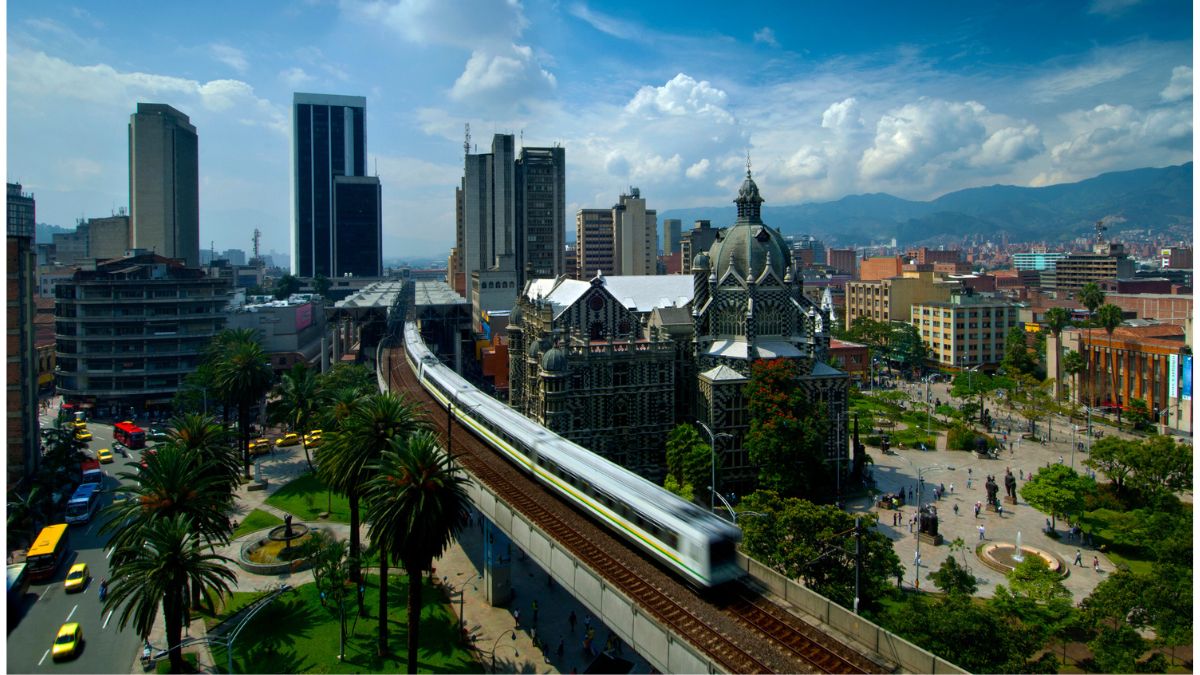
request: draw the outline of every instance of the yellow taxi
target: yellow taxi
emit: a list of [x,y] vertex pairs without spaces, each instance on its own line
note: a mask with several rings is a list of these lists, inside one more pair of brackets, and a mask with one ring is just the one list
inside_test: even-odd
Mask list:
[[77,563],[70,568],[68,573],[64,582],[64,588],[66,592],[77,592],[85,589],[90,578],[90,574],[89,569],[86,563]]
[[82,442],[90,442],[93,438],[91,432],[85,429],[81,430],[77,430],[75,434],[75,440]]
[[77,431],[86,431],[88,428],[86,422],[81,420],[77,420],[70,423],[71,427],[72,427]]
[[97,452],[97,459],[102,463],[112,463],[114,459],[111,449],[107,448],[100,448]]
[[322,439],[322,430],[316,429],[304,435],[304,443],[307,447],[312,448],[319,447]]
[[271,444],[269,440],[265,438],[260,438],[250,441],[249,450],[250,455],[255,456],[267,454],[270,450]]
[[77,656],[79,650],[82,646],[83,640],[81,627],[79,623],[72,622],[63,624],[60,628],[52,647],[52,659],[57,660]]
[[294,446],[300,443],[300,439],[298,434],[293,432],[289,432],[275,440],[275,445],[278,447]]

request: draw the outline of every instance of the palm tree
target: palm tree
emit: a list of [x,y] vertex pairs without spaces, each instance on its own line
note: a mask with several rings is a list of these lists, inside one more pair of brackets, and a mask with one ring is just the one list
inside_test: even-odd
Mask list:
[[232,532],[228,516],[231,508],[228,494],[219,478],[203,473],[195,457],[172,442],[159,447],[156,453],[145,455],[146,467],[136,473],[120,472],[117,477],[129,483],[115,491],[129,495],[127,499],[114,502],[104,510],[110,517],[100,530],[101,534],[114,533],[106,547],[117,552],[136,548],[144,535],[146,528],[159,520],[168,519],[181,515],[188,517],[190,527],[206,540],[227,543]]
[[46,503],[41,486],[34,483],[26,492],[9,491],[9,500],[7,504],[7,542],[10,550],[18,548],[23,544],[31,542],[43,521]]
[[1108,349],[1110,358],[1111,382],[1110,399],[1117,404],[1118,426],[1120,425],[1121,415],[1121,405],[1118,399],[1118,390],[1116,366],[1116,354],[1112,344],[1112,336],[1115,330],[1123,321],[1123,316],[1120,308],[1114,305],[1106,303],[1098,308],[1095,313],[1095,320],[1106,331],[1109,341]]
[[203,548],[207,541],[193,529],[193,522],[188,515],[180,513],[168,518],[157,519],[142,529],[142,537],[113,558],[107,597],[103,607],[105,612],[120,607],[119,625],[122,630],[131,622],[141,636],[149,635],[159,603],[163,609],[171,672],[183,672],[184,666],[180,646],[186,611],[187,589],[191,587],[228,593],[237,576],[225,565],[233,561],[214,553],[204,553]]
[[[350,513],[350,549],[352,582],[361,583],[360,537],[359,532],[359,502],[363,486],[373,473],[373,466],[390,446],[393,439],[402,439],[425,426],[418,406],[407,399],[391,393],[382,393],[363,398],[355,405],[344,423],[344,430],[333,434],[324,440],[317,454],[318,474],[327,485],[348,497]],[[360,603],[360,614],[365,615],[365,608]]]
[[1074,376],[1074,383],[1075,399],[1079,401],[1083,401],[1081,394],[1079,375],[1086,369],[1086,364],[1082,355],[1079,351],[1069,350],[1063,355],[1062,362],[1063,371]]
[[273,421],[284,424],[292,431],[297,432],[301,437],[301,443],[309,470],[315,470],[309,454],[305,435],[313,429],[322,408],[322,403],[319,397],[319,382],[314,372],[303,362],[298,362],[288,373],[284,374],[274,392],[277,398],[268,405],[268,414]]
[[229,432],[213,416],[194,413],[180,415],[171,420],[168,432],[168,442],[179,447],[191,456],[201,471],[223,483],[231,498],[241,467],[240,457],[236,455],[230,444]]
[[[416,673],[422,586],[421,574],[430,567],[433,559],[443,553],[466,522],[470,500],[466,491],[467,479],[438,444],[436,436],[428,430],[421,430],[403,439],[394,439],[379,461],[376,475],[368,482],[366,493],[370,536],[380,551],[380,560],[386,562],[389,553],[402,561],[407,574],[409,587],[407,613],[408,627],[407,664],[409,673]],[[379,652],[382,656],[387,650],[385,586],[381,583],[380,600]],[[381,578],[386,572],[381,567]]]
[[260,345],[255,341],[235,341],[215,365],[215,387],[237,406],[240,444],[240,448],[244,463],[244,478],[250,479],[250,457],[248,449],[250,416],[251,406],[256,402],[269,390],[272,377],[272,370],[267,362],[267,358]]
[[1061,399],[1061,373],[1062,368],[1061,359],[1061,332],[1070,322],[1070,314],[1063,307],[1052,307],[1045,312],[1044,320],[1055,339],[1055,371],[1052,375],[1055,379],[1055,385],[1054,396],[1055,400]]
[[1099,307],[1104,303],[1105,298],[1105,294],[1096,283],[1090,282],[1083,285],[1074,297],[1089,310],[1089,314],[1094,315]]

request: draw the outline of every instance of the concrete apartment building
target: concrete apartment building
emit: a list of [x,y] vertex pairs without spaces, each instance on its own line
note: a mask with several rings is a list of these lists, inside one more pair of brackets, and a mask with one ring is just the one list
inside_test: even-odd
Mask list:
[[211,339],[225,326],[230,289],[228,280],[207,276],[202,269],[183,266],[178,260],[135,248],[127,257],[99,262],[77,272],[72,281],[58,284],[55,289],[57,388],[67,401],[79,403],[85,408],[100,406],[134,407],[140,409],[169,406],[184,377],[194,371]]
[[910,312],[910,320],[929,349],[932,360],[942,366],[956,368],[979,366],[994,366],[1004,359],[1005,336],[1012,327],[1019,325],[1018,305],[983,297],[971,292],[951,294],[949,301],[913,303]]
[[681,239],[681,274],[691,274],[695,256],[702,252],[707,252],[715,242],[721,229],[711,227],[711,220],[696,220],[692,229],[682,234]]
[[626,276],[644,276],[657,274],[657,219],[656,210],[646,208],[646,200],[641,197],[639,188],[631,186],[629,194],[620,194],[618,203],[613,206],[614,249],[618,274]]
[[613,227],[613,209],[580,209],[576,215],[576,266],[574,278],[584,280],[594,277],[598,273],[608,276],[615,276],[617,268]]
[[53,262],[69,265],[92,259],[108,259],[122,257],[131,246],[132,238],[132,226],[131,219],[121,208],[117,214],[108,217],[92,218],[78,221],[75,232],[63,233],[56,233],[52,235],[54,258]]
[[1040,271],[1053,269],[1057,261],[1065,257],[1068,254],[1060,252],[1024,252],[1022,253],[1016,253],[1012,255],[1013,268],[1018,271],[1025,270],[1033,270]]
[[1099,242],[1094,244],[1092,252],[1081,252],[1071,253],[1057,260],[1053,270],[1047,270],[1042,276],[1042,287],[1073,293],[1088,283],[1095,283],[1101,280],[1134,277],[1135,262],[1126,255],[1122,244],[1113,242]]
[[527,274],[532,273],[533,278],[554,278],[564,272],[563,252],[565,241],[565,152],[561,146],[545,148],[521,148],[516,161],[515,214],[518,235],[515,239],[516,266],[518,273],[518,285],[522,285]]
[[878,321],[892,321],[909,322],[911,318],[911,308],[914,304],[949,301],[952,290],[958,287],[956,283],[943,280],[930,271],[919,271],[874,281],[847,282],[845,288],[845,325],[849,329],[858,318],[866,318]]
[[6,332],[7,336],[6,427],[6,449],[7,485],[9,489],[21,484],[36,471],[39,463],[39,441],[37,379],[37,361],[35,343],[35,313],[34,294],[36,257],[34,250],[36,207],[34,196],[23,192],[20,183],[7,183],[7,252],[6,263],[7,293]]
[[138,103],[137,112],[131,115],[129,126],[129,199],[131,218],[131,247],[148,250],[165,257],[182,259],[188,267],[199,267],[199,205],[198,138],[196,129],[190,122],[188,116],[168,105],[152,103]]

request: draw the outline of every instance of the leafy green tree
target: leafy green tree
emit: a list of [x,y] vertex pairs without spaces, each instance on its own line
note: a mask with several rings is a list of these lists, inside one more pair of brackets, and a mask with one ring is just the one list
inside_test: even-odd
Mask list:
[[326,276],[322,274],[317,274],[312,281],[314,292],[320,295],[324,298],[327,297],[328,292],[332,286],[332,281]]
[[[393,440],[402,440],[427,426],[419,407],[408,399],[389,392],[385,392],[359,399],[352,410],[341,431],[326,434],[316,454],[318,475],[325,484],[347,497],[350,511],[350,560],[351,580],[361,584],[361,552],[359,531],[360,515],[360,499],[363,487],[375,472],[375,467],[385,451],[390,450]],[[365,615],[365,607],[359,604],[360,615]]]
[[948,556],[937,570],[928,574],[925,579],[931,580],[938,589],[949,595],[957,594],[972,596],[978,588],[978,580],[969,569],[960,565],[953,556]]
[[1083,508],[1085,496],[1095,491],[1095,482],[1090,478],[1082,476],[1069,467],[1059,464],[1053,464],[1047,467],[1040,468],[1033,478],[1020,487],[1019,492],[1022,498],[1037,510],[1051,514],[1053,527],[1058,516],[1077,513]]
[[244,476],[248,481],[250,477],[249,432],[252,406],[262,398],[270,388],[273,373],[261,345],[253,338],[246,340],[244,334],[231,336],[217,343],[224,345],[222,353],[215,365],[214,378],[215,388],[237,408],[241,456],[244,463]]
[[1084,465],[1104,473],[1115,485],[1119,495],[1124,491],[1126,481],[1134,469],[1136,441],[1110,435],[1098,440],[1092,444],[1088,459],[1084,461]]
[[228,593],[237,576],[226,566],[233,561],[220,555],[203,552],[208,540],[193,528],[193,522],[187,514],[179,513],[172,516],[156,519],[140,530],[142,535],[136,542],[123,545],[113,557],[107,596],[103,604],[103,612],[120,608],[118,620],[121,630],[131,623],[139,635],[149,636],[160,603],[163,611],[171,672],[182,673],[185,668],[180,646],[187,609],[187,590],[192,587],[221,594]]
[[[750,555],[792,579],[802,579],[807,586],[847,608],[853,608],[855,581],[855,517],[833,506],[820,505],[801,499],[780,497],[777,493],[760,490],[744,498],[739,506],[764,516],[740,518],[737,523],[744,530],[743,549]],[[899,576],[903,570],[888,538],[873,527],[877,519],[874,514],[862,516],[862,574],[859,579],[861,608],[875,608],[890,589],[890,580]]]
[[1112,436],[1107,436],[1093,444],[1089,458],[1085,461],[1085,465],[1102,472],[1115,484],[1118,494],[1123,494],[1128,486],[1147,498],[1153,500],[1176,491],[1190,490],[1192,486],[1192,453],[1189,447],[1168,436],[1154,436],[1142,441],[1124,439]]
[[1135,430],[1146,430],[1152,428],[1154,421],[1151,416],[1150,410],[1145,399],[1132,398],[1129,402],[1129,408],[1128,417],[1131,424]]
[[322,408],[318,377],[304,362],[298,362],[290,370],[282,376],[274,391],[276,398],[268,404],[268,415],[274,422],[285,424],[288,429],[300,434],[301,444],[309,470],[314,470],[305,435],[315,427]]
[[378,385],[374,373],[366,366],[359,364],[352,364],[340,363],[333,366],[326,372],[318,376],[319,388],[324,396],[329,396],[333,392],[348,389],[361,396],[379,393]]
[[[388,553],[401,560],[408,576],[408,673],[417,673],[422,586],[420,574],[430,568],[432,561],[446,550],[466,522],[470,502],[466,491],[467,479],[438,444],[436,437],[429,431],[418,431],[405,438],[396,438],[391,441],[391,448],[382,454],[377,472],[367,484],[367,513],[372,541],[377,543],[381,559],[381,578],[384,574]],[[379,645],[380,656],[387,652],[385,581],[381,581]]]
[[751,378],[745,390],[750,422],[745,444],[750,460],[759,467],[759,486],[789,497],[803,496],[819,501],[830,499],[835,481],[830,467],[826,463],[826,442],[829,425],[821,406],[809,400],[798,384],[798,373],[793,362],[783,359],[756,361],[752,367]]
[[989,605],[976,603],[967,595],[951,594],[939,599],[930,598],[923,594],[913,594],[906,602],[889,605],[879,618],[881,625],[922,647],[952,662],[969,672],[1003,673],[1030,672],[1031,668],[1026,660],[1042,646],[1020,624],[1009,620]]
[[1052,412],[1053,402],[1049,383],[1038,380],[1026,374],[1021,374],[1015,378],[1018,382],[1016,393],[1011,399],[1022,417],[1030,423],[1030,434],[1034,431],[1038,422],[1048,418]]
[[272,292],[275,300],[284,300],[293,294],[298,293],[301,287],[300,279],[286,272],[282,277],[275,281]]
[[847,340],[863,344],[869,347],[873,356],[884,355],[888,349],[893,332],[891,321],[877,321],[872,319],[859,317],[855,319],[852,325],[845,333]]
[[1071,592],[1064,587],[1061,575],[1050,569],[1039,556],[1030,555],[1008,574],[1009,586],[997,585],[993,598],[989,602],[1001,615],[1014,618],[1041,643],[1051,638],[1058,638],[1064,650],[1064,661],[1067,638],[1078,625],[1079,613],[1073,605]]
[[684,478],[684,468],[687,456],[697,447],[704,443],[695,427],[689,424],[679,424],[669,433],[666,444],[666,461],[668,477],[673,479],[681,488],[686,482]]
[[902,370],[912,372],[922,372],[930,357],[930,350],[921,337],[916,327],[907,323],[895,324],[889,343],[889,358],[898,364]]
[[1075,298],[1089,310],[1089,313],[1094,315],[1098,308],[1104,303],[1105,298],[1105,294],[1096,283],[1090,282],[1083,285],[1076,294]]
[[1004,357],[1002,361],[1002,367],[1011,375],[1022,374],[1032,376],[1037,373],[1037,363],[1027,345],[1025,331],[1021,326],[1012,326],[1006,335]]

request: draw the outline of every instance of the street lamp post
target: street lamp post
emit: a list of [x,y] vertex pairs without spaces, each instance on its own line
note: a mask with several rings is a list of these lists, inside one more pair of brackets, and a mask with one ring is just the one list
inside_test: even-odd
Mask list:
[[469,584],[477,579],[483,580],[483,574],[477,574],[460,584],[452,584],[448,581],[448,577],[444,575],[442,578],[443,584],[455,590],[459,593],[459,602],[460,606],[459,617],[461,629],[465,630],[466,626],[464,605],[465,593],[465,589]]
[[[920,512],[922,504],[923,474],[928,471],[947,470],[954,471],[954,466],[942,466],[937,464],[917,469],[917,477],[918,479],[917,492],[918,525],[916,533],[916,558],[914,561],[914,587],[919,590],[919,584],[920,568],[919,564],[920,558]],[[909,462],[912,465],[911,459]]]
[[[712,431],[704,422],[697,420],[697,424],[707,433],[710,439],[711,459],[711,476],[710,491],[713,495],[717,495],[715,477],[716,439],[722,437],[729,439],[734,437],[726,432],[721,432],[714,434]],[[715,510],[715,499],[710,498],[710,511]]]
[[[496,671],[496,651],[500,645],[500,640],[506,635],[511,635],[512,642],[516,640],[516,634],[514,629],[509,629],[500,635],[495,642],[491,654],[491,670],[494,674]],[[515,654],[519,657],[519,654],[513,646]]]
[[736,526],[738,519],[738,517],[742,515],[748,515],[766,518],[767,514],[746,510],[738,512],[734,510],[727,500],[718,492],[714,491],[710,485],[709,490],[721,501],[723,505],[729,512],[731,516],[732,521]]

